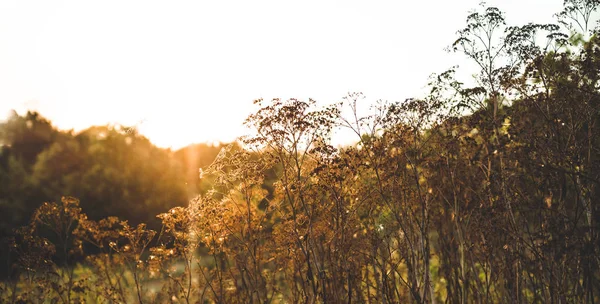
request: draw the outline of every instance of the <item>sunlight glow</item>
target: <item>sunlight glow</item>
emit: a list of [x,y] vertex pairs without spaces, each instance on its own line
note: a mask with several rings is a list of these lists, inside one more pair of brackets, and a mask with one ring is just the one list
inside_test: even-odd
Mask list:
[[[382,99],[401,100],[421,93],[430,73],[462,62],[459,56],[445,53],[443,49],[453,42],[455,32],[462,27],[469,10],[477,6],[479,0],[459,1],[432,0],[412,2],[390,1],[178,1],[174,2],[154,1],[2,1],[0,8],[0,114],[15,108],[20,114],[29,109],[37,110],[60,128],[80,130],[92,125],[115,123],[132,126],[139,125],[139,130],[159,146],[177,148],[198,141],[229,141],[245,132],[241,124],[253,108],[252,101],[258,98],[312,98],[325,103],[337,101],[349,91],[363,91],[369,100]],[[489,5],[497,5],[506,12],[509,22],[534,19],[547,23],[562,4],[561,0],[533,0],[529,1],[490,1]]]

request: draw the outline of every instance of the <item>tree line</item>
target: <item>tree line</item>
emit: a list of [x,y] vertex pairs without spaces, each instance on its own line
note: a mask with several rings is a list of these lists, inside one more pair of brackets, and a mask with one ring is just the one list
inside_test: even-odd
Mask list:
[[[28,223],[33,212],[42,202],[59,200],[63,195],[79,197],[89,217],[97,220],[110,216],[126,219],[136,224],[144,222],[154,229],[160,229],[160,223],[154,215],[176,206],[184,205],[197,194],[205,192],[208,186],[202,184],[198,177],[198,168],[209,166],[222,147],[205,144],[191,145],[176,151],[156,147],[147,139],[137,133],[135,129],[121,126],[95,126],[79,132],[59,130],[38,113],[30,111],[23,115],[14,112],[0,126],[0,238],[6,240],[13,230]],[[0,269],[3,274],[7,273],[6,253],[3,249]]]

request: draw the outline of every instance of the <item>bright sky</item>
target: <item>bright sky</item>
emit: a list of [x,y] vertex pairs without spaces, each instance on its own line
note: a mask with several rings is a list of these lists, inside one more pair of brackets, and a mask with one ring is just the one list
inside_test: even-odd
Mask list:
[[[261,1],[190,1],[110,0],[96,1],[0,0],[0,116],[14,109],[22,115],[28,109],[37,110],[61,129],[81,130],[93,125],[112,123],[138,126],[140,131],[159,146],[178,148],[193,142],[210,141],[229,141],[246,132],[240,123],[253,109],[252,101],[257,98],[312,98],[324,103],[334,102],[352,91],[363,91],[369,100],[383,99],[400,100],[419,94],[430,74],[464,62],[460,56],[447,54],[443,49],[454,41],[456,31],[463,27],[469,10],[477,7],[479,0],[365,1]],[[498,0],[487,2],[506,11],[509,24],[552,21],[552,15],[560,10],[563,0]]]

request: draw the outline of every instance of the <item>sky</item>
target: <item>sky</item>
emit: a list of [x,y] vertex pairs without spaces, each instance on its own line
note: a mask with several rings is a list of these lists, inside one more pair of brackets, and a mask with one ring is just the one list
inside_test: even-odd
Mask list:
[[[231,141],[247,132],[242,125],[243,120],[255,109],[252,101],[259,98],[312,98],[323,104],[338,101],[349,92],[363,92],[369,102],[379,99],[400,100],[421,95],[429,75],[458,64],[468,72],[469,64],[462,56],[443,51],[456,39],[456,31],[463,27],[469,11],[478,7],[479,0],[365,1],[318,1],[254,0],[224,1],[80,0],[0,0],[0,119],[5,119],[12,109],[23,115],[28,110],[36,110],[60,129],[82,130],[92,125],[121,124],[135,127],[158,146],[176,149],[195,142]],[[528,22],[552,22],[552,15],[560,10],[563,0],[499,0],[486,2],[505,11],[509,24],[524,24]]]

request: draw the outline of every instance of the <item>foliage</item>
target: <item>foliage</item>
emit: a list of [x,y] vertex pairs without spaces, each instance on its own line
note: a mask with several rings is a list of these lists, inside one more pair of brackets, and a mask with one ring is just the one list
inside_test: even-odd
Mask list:
[[[137,181],[140,192],[117,196],[143,203],[144,208],[132,209],[136,224],[115,217],[89,218],[82,210],[98,208],[91,195],[81,201],[65,196],[60,204],[46,203],[36,209],[29,224],[17,230],[11,241],[11,252],[16,259],[10,277],[0,288],[0,300],[10,303],[26,302],[251,303],[594,303],[600,301],[600,207],[598,198],[600,193],[600,38],[597,31],[589,31],[590,13],[598,7],[595,1],[565,1],[565,11],[559,14],[562,25],[507,26],[503,14],[495,7],[472,13],[451,50],[462,52],[482,68],[475,87],[467,87],[455,78],[453,69],[432,77],[428,96],[397,102],[377,102],[367,117],[356,112],[365,96],[352,92],[341,102],[321,109],[314,100],[256,100],[259,109],[245,121],[252,133],[236,144],[221,148],[212,162],[195,158],[193,148],[176,153],[176,157],[203,170],[162,172],[160,168],[177,167],[163,151],[152,149],[144,138],[130,138],[114,130],[92,129],[77,136],[48,144],[29,171],[12,155],[6,158],[7,166],[22,180],[31,172],[31,185],[47,185],[48,192],[73,191],[94,186],[95,181],[110,180],[96,195],[107,202],[106,214],[121,202],[110,196],[139,175],[147,174],[156,185]],[[181,206],[160,203],[187,189],[177,187],[179,174],[205,192]],[[356,135],[357,144],[335,148],[329,140],[336,128],[347,128]],[[143,216],[160,205],[173,208],[159,212],[160,232],[141,223]],[[579,22],[583,40],[571,39],[573,27],[564,28],[566,17]],[[96,132],[105,132],[108,145],[100,144]],[[149,161],[165,162],[138,172]],[[148,192],[153,196],[144,200],[135,195]],[[120,159],[126,150],[136,159]]]

